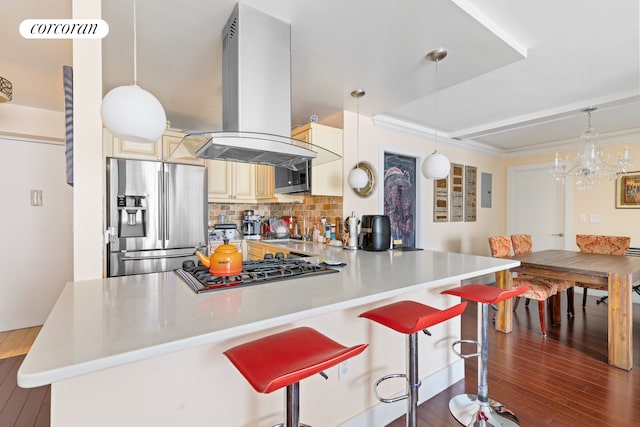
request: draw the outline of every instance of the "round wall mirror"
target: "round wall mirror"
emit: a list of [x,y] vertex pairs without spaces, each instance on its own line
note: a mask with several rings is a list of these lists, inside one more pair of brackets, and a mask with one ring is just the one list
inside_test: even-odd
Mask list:
[[366,162],[359,162],[357,167],[365,171],[368,177],[368,181],[366,185],[358,189],[353,189],[355,193],[362,197],[368,196],[372,193],[375,188],[376,183],[375,172],[374,168],[370,163]]

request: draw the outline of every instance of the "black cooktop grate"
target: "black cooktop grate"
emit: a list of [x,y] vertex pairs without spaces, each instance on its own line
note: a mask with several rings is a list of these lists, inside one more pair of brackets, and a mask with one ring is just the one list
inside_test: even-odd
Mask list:
[[197,266],[194,262],[186,261],[180,269],[175,270],[196,293],[201,293],[266,283],[313,275],[332,273],[338,272],[338,270],[306,261],[302,259],[278,259],[271,259],[248,261],[243,261],[243,270],[240,274],[224,277],[211,275],[207,267],[198,262]]

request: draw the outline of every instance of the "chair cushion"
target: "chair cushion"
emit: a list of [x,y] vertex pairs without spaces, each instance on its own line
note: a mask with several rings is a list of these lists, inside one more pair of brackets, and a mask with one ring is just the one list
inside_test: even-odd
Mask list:
[[513,279],[513,287],[517,289],[523,286],[528,286],[528,288],[521,296],[526,298],[543,301],[556,294],[558,288],[557,284],[547,283],[542,280],[518,277],[518,278]]
[[585,235],[583,234],[578,234],[576,237],[576,243],[582,253],[583,252],[597,254],[603,254],[624,256],[628,250],[630,245],[630,237],[626,236]]
[[428,328],[434,325],[445,321],[462,313],[466,307],[467,301],[443,310],[438,309],[415,301],[400,301],[395,303],[390,304],[364,312],[359,317],[367,318],[404,334],[411,334]]
[[544,278],[537,276],[522,273],[518,273],[517,279],[526,280],[535,280],[547,283],[547,284],[556,286],[558,293],[563,291],[576,285],[574,281],[563,279],[552,279],[544,277]]
[[[576,243],[581,252],[597,254],[613,255],[624,256],[630,247],[630,237],[626,236],[617,236],[595,235],[578,234],[576,237]],[[576,285],[588,288],[602,290],[608,290],[608,286],[596,286],[579,282]]]
[[493,236],[489,238],[489,243],[491,251],[492,257],[507,257],[511,256],[511,239],[507,236]]
[[509,290],[488,285],[476,284],[470,284],[442,291],[441,294],[448,294],[458,296],[465,299],[481,303],[494,304],[510,298],[519,296],[528,290],[528,284],[522,284],[518,288],[514,288]]
[[511,240],[513,247],[514,254],[518,255],[532,252],[532,240],[531,235],[527,234],[516,234],[511,236]]
[[257,391],[261,393],[269,393],[282,387],[290,385],[342,362],[362,352],[368,345],[362,344],[351,347],[346,347],[332,340],[314,329],[307,327],[301,327],[268,336],[243,344],[234,347],[224,352],[227,357],[252,386]]

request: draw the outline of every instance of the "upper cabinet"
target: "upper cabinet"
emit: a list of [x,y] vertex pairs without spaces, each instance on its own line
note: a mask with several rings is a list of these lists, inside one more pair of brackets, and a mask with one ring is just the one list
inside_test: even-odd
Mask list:
[[103,144],[106,156],[111,157],[147,160],[167,161],[177,163],[200,165],[205,165],[205,160],[192,157],[187,153],[176,151],[179,147],[184,134],[176,131],[169,130],[165,131],[161,138],[153,143],[146,143],[123,140],[112,135],[107,129],[103,129]]
[[225,161],[207,160],[208,176],[208,203],[290,203],[303,201],[303,195],[288,195],[274,194],[274,175],[272,166]]
[[252,202],[256,202],[256,165],[244,163],[214,160],[207,160],[208,178],[208,199],[209,203]]
[[[311,195],[334,196],[343,196],[343,165],[342,158],[339,159],[325,164],[312,167],[311,176]],[[334,128],[316,123],[309,123],[309,124],[296,128],[292,132],[292,137],[332,151],[342,157],[343,149],[343,133],[341,129]]]

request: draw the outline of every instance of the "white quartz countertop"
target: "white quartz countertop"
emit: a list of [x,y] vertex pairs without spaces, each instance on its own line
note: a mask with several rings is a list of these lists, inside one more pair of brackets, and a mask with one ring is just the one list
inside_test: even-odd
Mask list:
[[66,285],[18,372],[17,379],[20,387],[35,387],[121,365],[235,337],[319,315],[365,304],[430,287],[449,284],[518,266],[518,261],[425,250],[408,252],[396,251],[371,252],[355,251],[306,242],[293,244],[287,248],[316,254],[320,257],[346,263],[338,273],[312,276],[196,295],[175,272],[168,272],[71,282]]

